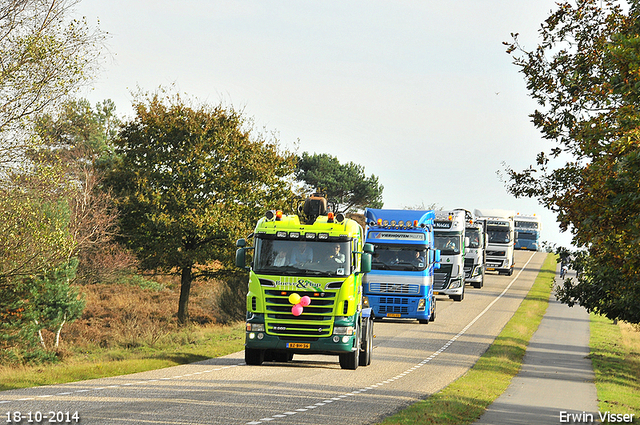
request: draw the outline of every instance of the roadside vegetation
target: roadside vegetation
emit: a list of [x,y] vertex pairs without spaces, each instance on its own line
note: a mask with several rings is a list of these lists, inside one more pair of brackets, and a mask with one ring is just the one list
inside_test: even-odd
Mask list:
[[[198,282],[192,287],[191,310],[191,322],[185,326],[179,326],[175,312],[175,303],[179,290],[179,283],[167,278],[159,282],[139,279],[136,284],[105,284],[87,285],[80,288],[87,304],[82,317],[63,328],[59,346],[54,350],[50,350],[52,360],[43,364],[39,358],[30,363],[14,362],[0,366],[0,390],[4,390],[70,382],[81,380],[133,373],[199,361],[232,353],[242,350],[244,342],[244,322],[223,319],[235,309],[244,308],[244,299],[240,298],[234,303],[229,301],[233,297],[232,292],[220,282]],[[52,332],[42,332],[45,342],[49,347],[55,336]],[[228,300],[225,308],[220,308],[215,300]]]
[[[556,265],[556,256],[548,255],[533,286],[517,311],[490,347],[469,372],[441,391],[382,421],[381,425],[406,425],[413,424],[454,425],[470,424],[479,419],[489,405],[506,390],[512,379],[519,371],[529,341],[537,329],[548,306],[548,298],[553,287]],[[616,414],[637,414],[640,410],[640,329],[636,326],[621,322],[615,323],[601,316],[591,314],[591,334],[590,345],[600,412],[609,411]]]
[[519,371],[529,341],[539,324],[548,306],[548,300],[552,287],[557,262],[554,255],[549,254],[546,259],[531,289],[512,318],[505,326],[494,342],[473,367],[464,375],[447,387],[435,394],[384,420],[381,424],[385,425],[424,424],[467,424],[477,420],[489,405],[506,390],[511,380]]
[[599,406],[601,412],[609,411],[618,414],[635,414],[634,423],[638,423],[640,412],[640,326],[621,322],[616,323],[604,317],[592,314],[591,319],[590,355],[595,372]]

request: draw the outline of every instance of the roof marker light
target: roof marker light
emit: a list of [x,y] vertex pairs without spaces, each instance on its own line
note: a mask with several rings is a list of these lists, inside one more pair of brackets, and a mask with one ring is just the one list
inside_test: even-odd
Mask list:
[[275,216],[277,221],[280,221],[282,219],[283,213],[281,210],[277,210]]

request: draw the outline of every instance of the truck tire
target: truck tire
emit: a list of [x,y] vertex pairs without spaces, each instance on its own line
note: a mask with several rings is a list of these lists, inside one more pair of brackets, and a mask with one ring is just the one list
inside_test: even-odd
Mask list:
[[482,279],[478,282],[474,282],[471,284],[474,288],[479,289],[483,287],[484,275],[482,275],[481,278]]
[[370,365],[371,361],[371,357],[373,348],[373,321],[369,318],[364,322],[363,327],[363,335],[366,339],[362,342],[361,349],[359,355],[359,366],[366,366]]
[[260,365],[264,362],[265,350],[245,348],[245,363],[248,365]]
[[432,303],[432,311],[429,320],[430,321],[432,322],[435,321],[436,315],[436,300],[435,296],[433,296]]
[[450,298],[455,301],[459,302],[463,300],[464,298],[464,287],[463,285],[463,290],[461,294],[459,295],[451,295]]
[[362,330],[359,326],[357,337],[355,338],[356,344],[355,350],[352,350],[351,352],[339,354],[339,362],[342,369],[356,370],[359,364],[360,346],[360,333]]

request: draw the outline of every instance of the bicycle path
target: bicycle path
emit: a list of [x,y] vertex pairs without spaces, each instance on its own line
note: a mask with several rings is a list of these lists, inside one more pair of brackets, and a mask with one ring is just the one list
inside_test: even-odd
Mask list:
[[537,330],[531,339],[524,357],[521,371],[513,379],[506,391],[488,407],[486,411],[474,425],[545,425],[567,423],[600,423],[593,369],[589,356],[589,315],[584,308],[578,306],[570,307],[557,301],[553,293],[549,297],[549,306]]

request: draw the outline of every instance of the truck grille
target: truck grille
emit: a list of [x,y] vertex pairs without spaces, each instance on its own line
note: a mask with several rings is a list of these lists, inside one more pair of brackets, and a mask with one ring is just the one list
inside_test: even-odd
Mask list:
[[440,269],[434,273],[434,281],[433,290],[442,290],[447,288],[450,280],[452,269],[452,265],[441,265]]
[[389,313],[396,313],[405,314],[409,313],[409,308],[408,306],[409,302],[409,298],[391,297],[379,297],[379,304],[378,313],[382,315]]
[[404,306],[382,305],[379,308],[379,314],[397,313],[402,314],[408,314],[409,311],[408,306]]
[[474,262],[474,258],[465,258],[464,267],[464,271],[466,279],[467,278],[471,277],[471,275],[473,270]]
[[267,334],[282,336],[317,337],[331,336],[332,330],[332,317],[335,301],[335,293],[327,292],[307,292],[295,291],[302,297],[306,295],[311,298],[311,304],[303,308],[303,313],[299,316],[294,316],[291,310],[292,306],[288,299],[289,295],[294,291],[265,290],[265,297],[266,307],[265,324]]
[[373,283],[369,283],[369,289],[371,292],[386,293],[409,294],[419,294],[420,290],[420,286],[416,284],[385,283],[375,283],[371,282]]
[[488,256],[494,256],[503,257],[506,255],[505,251],[487,251],[486,254]]

